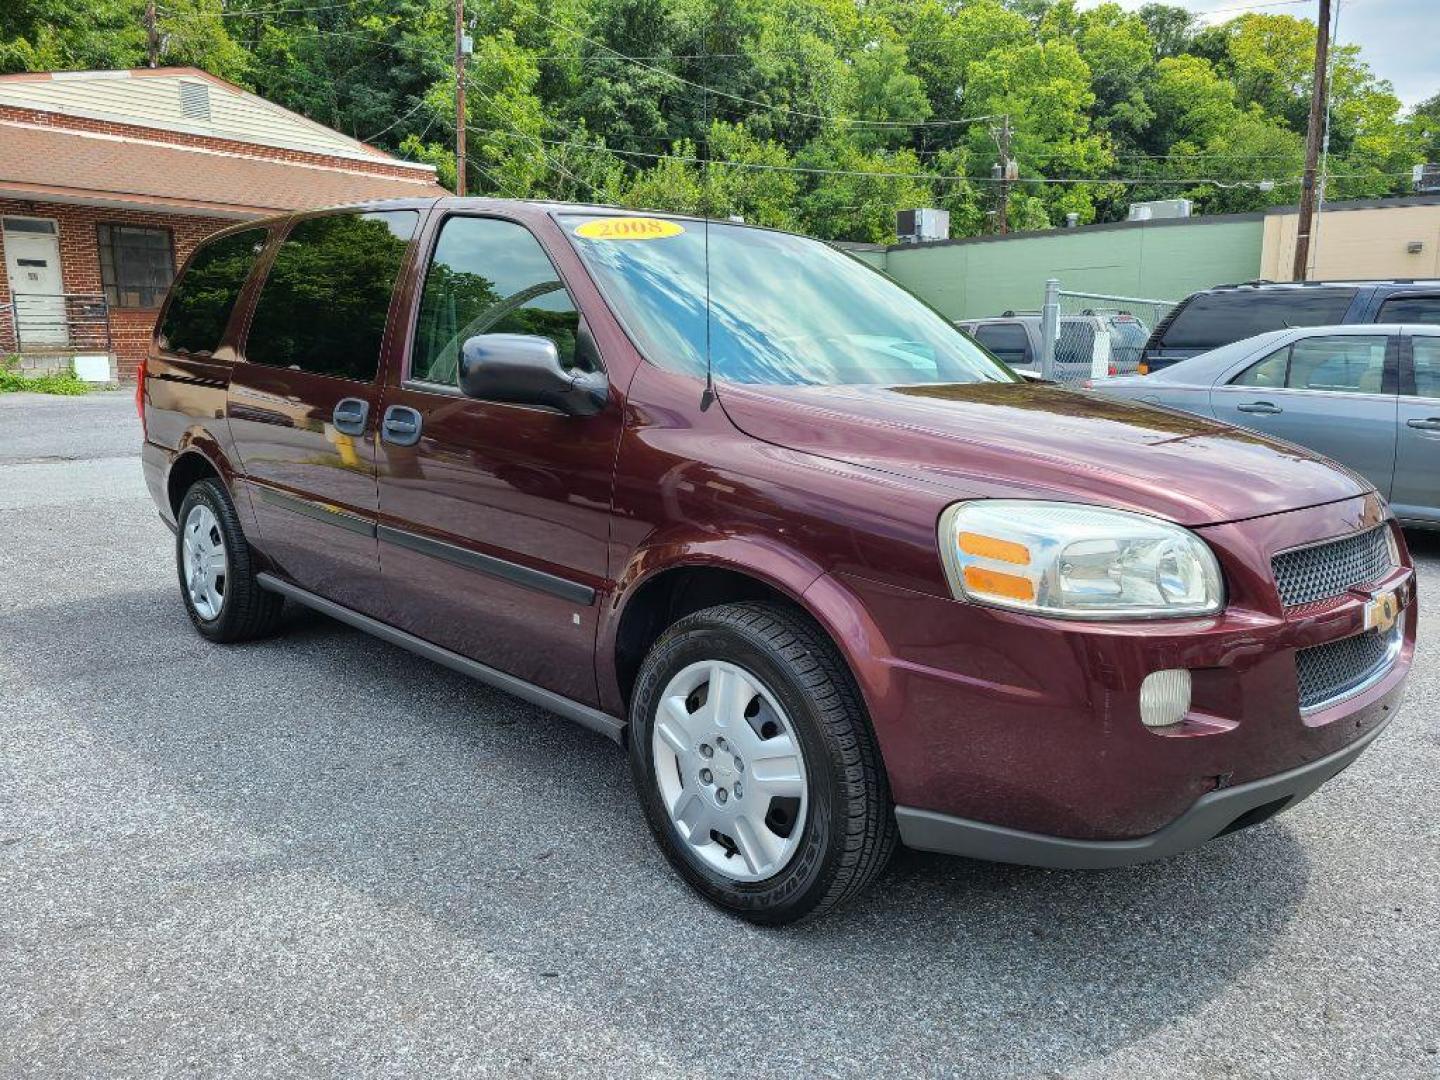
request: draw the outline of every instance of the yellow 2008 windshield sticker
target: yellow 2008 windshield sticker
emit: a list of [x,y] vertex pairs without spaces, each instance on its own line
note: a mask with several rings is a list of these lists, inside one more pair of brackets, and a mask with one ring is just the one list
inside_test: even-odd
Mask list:
[[668,220],[645,217],[613,217],[588,221],[574,228],[574,234],[585,239],[604,240],[650,240],[682,235],[686,231],[679,223]]

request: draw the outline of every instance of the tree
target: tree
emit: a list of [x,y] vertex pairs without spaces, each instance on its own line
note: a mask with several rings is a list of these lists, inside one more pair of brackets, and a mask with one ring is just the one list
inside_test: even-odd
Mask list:
[[[868,43],[852,66],[854,94],[850,115],[861,120],[896,123],[928,119],[932,110],[921,79],[907,70],[908,55],[904,45],[892,40]],[[899,145],[913,137],[908,127],[873,127],[858,127],[853,136],[871,146]]]
[[1432,162],[1440,162],[1440,92],[1415,107],[1409,119],[1417,147],[1425,161]]
[[898,174],[920,174],[922,165],[912,150],[902,150],[892,154],[864,150],[844,135],[833,135],[815,140],[797,156],[797,164],[806,168],[829,171],[822,176],[814,176],[800,202],[801,215],[809,231],[822,238],[886,243],[895,237],[895,217],[897,210],[934,205],[934,191],[926,182]]
[[[837,239],[891,240],[894,210],[935,204],[950,210],[955,233],[968,236],[994,228],[1000,116],[1008,117],[1021,180],[1010,188],[1009,222],[1016,229],[1047,228],[1074,212],[1082,222],[1123,217],[1131,200],[1187,194],[1208,212],[1257,208],[1295,195],[1309,98],[1315,25],[1290,15],[1249,11],[1203,28],[1185,6],[1154,1],[1132,12],[1114,1],[1083,9],[1077,0],[537,0],[478,0],[467,5],[476,47],[467,69],[468,190],[728,214]],[[436,168],[442,183],[455,184],[453,0],[166,0],[159,5],[162,61],[200,66],[335,129]],[[1440,158],[1440,95],[1405,117],[1390,85],[1373,74],[1354,45],[1333,48],[1328,198],[1403,192],[1413,163]],[[144,0],[10,0],[0,4],[0,71],[127,67],[145,63]]]
[[1153,44],[1153,55],[1156,60],[1177,56],[1188,51],[1197,31],[1198,24],[1194,15],[1186,9],[1162,3],[1147,3],[1136,12],[1136,16],[1145,24]]

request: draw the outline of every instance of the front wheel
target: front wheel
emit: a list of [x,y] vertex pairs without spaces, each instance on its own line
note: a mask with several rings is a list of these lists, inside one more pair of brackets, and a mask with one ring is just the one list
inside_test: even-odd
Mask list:
[[834,647],[806,617],[780,605],[745,603],[710,608],[679,620],[662,635],[643,662],[633,697],[629,751],[632,772],[650,825],[672,865],[700,893],[716,904],[758,924],[786,924],[822,915],[864,889],[884,867],[896,843],[896,832],[884,769],[853,679]]

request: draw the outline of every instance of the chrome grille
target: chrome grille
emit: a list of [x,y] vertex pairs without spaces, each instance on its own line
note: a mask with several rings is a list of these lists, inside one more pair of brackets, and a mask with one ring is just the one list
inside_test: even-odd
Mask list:
[[1388,633],[1370,632],[1296,651],[1296,664],[1301,710],[1312,710],[1341,699],[1357,691],[1389,667],[1398,649],[1401,639],[1401,630],[1398,626]]
[[1279,553],[1272,558],[1272,570],[1283,605],[1288,609],[1343,595],[1348,589],[1377,582],[1386,576],[1394,566],[1388,541],[1388,526],[1383,524],[1337,540]]

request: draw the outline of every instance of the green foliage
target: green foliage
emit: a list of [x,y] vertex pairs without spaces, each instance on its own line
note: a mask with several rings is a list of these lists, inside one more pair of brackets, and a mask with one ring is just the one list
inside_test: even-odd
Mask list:
[[[1053,227],[1073,212],[1084,222],[1119,218],[1132,200],[1186,195],[1208,212],[1254,209],[1297,197],[1311,84],[1315,25],[1291,15],[1246,11],[1227,22],[1204,27],[1184,5],[1154,2],[1132,11],[1112,1],[1082,11],[1076,0],[477,0],[467,5],[476,47],[467,69],[467,189],[474,193],[589,201],[724,215],[840,239],[893,240],[894,210],[930,204],[949,209],[957,236],[992,231],[996,222],[999,115],[1008,115],[1020,181],[1010,187],[1009,222],[1016,229]],[[168,0],[160,6],[161,63],[195,64],[336,129],[437,169],[442,184],[456,184],[453,0],[351,0],[343,5],[294,0]],[[1402,193],[1412,164],[1440,157],[1440,94],[1406,118],[1389,84],[1375,76],[1352,44],[1334,48],[1329,199]],[[10,0],[0,4],[0,71],[135,66],[145,61],[144,0]]]
[[29,392],[68,396],[76,396],[88,393],[91,388],[89,384],[78,378],[72,369],[54,373],[28,375],[19,371],[19,357],[0,358],[0,393],[19,392]]

